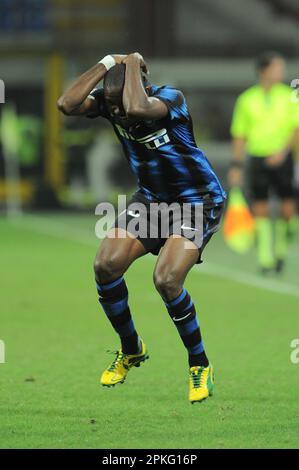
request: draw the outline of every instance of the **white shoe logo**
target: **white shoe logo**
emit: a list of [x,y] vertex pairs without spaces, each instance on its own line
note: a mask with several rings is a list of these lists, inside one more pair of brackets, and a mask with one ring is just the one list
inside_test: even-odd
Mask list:
[[180,227],[184,230],[188,230],[197,231],[199,230],[191,227],[184,226],[186,225],[184,224]]
[[193,312],[189,312],[186,316],[179,318],[173,317],[173,321],[178,322],[183,320],[190,316],[192,313]]
[[131,211],[129,209],[128,214],[129,215],[136,218],[139,217],[140,217],[140,213],[135,213],[137,212]]

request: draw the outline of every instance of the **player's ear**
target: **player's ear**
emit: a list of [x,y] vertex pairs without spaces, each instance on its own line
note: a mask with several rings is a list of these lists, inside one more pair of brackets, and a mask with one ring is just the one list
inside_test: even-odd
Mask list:
[[144,88],[146,92],[150,92],[149,91],[151,87],[151,85],[148,79],[146,74],[142,72],[141,71],[142,80]]

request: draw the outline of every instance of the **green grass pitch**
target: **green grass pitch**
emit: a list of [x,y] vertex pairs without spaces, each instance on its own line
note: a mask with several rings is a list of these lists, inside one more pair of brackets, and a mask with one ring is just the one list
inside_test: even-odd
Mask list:
[[299,291],[298,242],[294,241],[287,270],[282,278],[265,280],[257,275],[253,252],[241,258],[234,255],[224,247],[220,233],[205,250],[205,264],[192,271],[186,284],[196,304],[207,351],[215,367],[216,383],[214,396],[202,404],[190,406],[187,399],[188,372],[184,348],[152,283],[152,274],[155,258],[150,255],[136,263],[129,271],[126,277],[130,293],[130,304],[137,328],[149,347],[150,360],[140,367],[131,371],[125,384],[109,390],[99,386],[99,375],[113,358],[105,351],[118,348],[117,339],[97,301],[92,269],[92,263],[98,242],[94,234],[95,217],[59,215],[28,215],[19,220],[0,219],[1,243],[0,247],[1,277],[0,338],[5,342],[6,364],[0,364],[0,448],[295,448],[299,446],[299,365],[290,363],[291,341],[299,336]]

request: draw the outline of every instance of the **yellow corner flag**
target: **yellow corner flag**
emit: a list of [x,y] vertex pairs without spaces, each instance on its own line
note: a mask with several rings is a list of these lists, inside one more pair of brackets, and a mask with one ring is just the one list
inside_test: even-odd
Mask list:
[[247,203],[240,188],[239,187],[235,187],[230,190],[226,212],[224,220],[224,239],[228,246],[234,251],[240,254],[247,252],[251,247],[254,241],[255,224],[254,219],[250,211]]

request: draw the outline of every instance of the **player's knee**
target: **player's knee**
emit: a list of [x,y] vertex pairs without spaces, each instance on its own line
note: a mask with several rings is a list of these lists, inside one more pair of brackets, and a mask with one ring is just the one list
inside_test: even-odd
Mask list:
[[255,201],[253,204],[252,208],[254,216],[258,218],[259,217],[269,217],[269,206],[268,202],[264,201]]
[[154,272],[154,283],[157,290],[160,294],[165,300],[172,300],[178,296],[180,292],[181,288],[180,282],[178,282],[178,278],[177,273],[173,271],[161,272]]
[[289,199],[283,201],[281,207],[281,217],[288,221],[294,217],[295,217],[296,213],[296,208],[295,201],[291,199]]
[[123,275],[123,268],[121,260],[117,257],[112,255],[110,256],[103,256],[99,255],[95,260],[94,265],[94,270],[96,278],[99,282],[105,283],[109,282],[119,276]]

